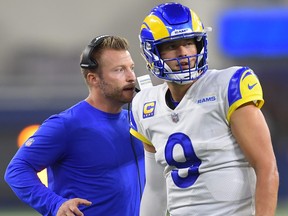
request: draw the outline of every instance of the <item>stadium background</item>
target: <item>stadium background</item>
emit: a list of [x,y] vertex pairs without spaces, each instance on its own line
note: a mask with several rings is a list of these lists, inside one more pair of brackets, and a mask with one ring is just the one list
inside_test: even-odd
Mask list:
[[[62,0],[58,1],[20,0],[0,0],[0,154],[0,215],[7,216],[18,215],[27,216],[39,215],[18,200],[4,181],[3,177],[6,166],[17,150],[17,138],[21,130],[29,125],[39,124],[50,115],[56,113],[85,98],[87,94],[87,90],[79,70],[79,57],[86,44],[94,37],[100,34],[115,34],[125,37],[129,40],[132,54],[136,65],[136,72],[138,76],[146,73],[144,62],[140,54],[138,35],[139,28],[143,19],[154,5],[166,1],[128,0],[119,1],[115,0],[100,1],[90,0],[80,1]],[[221,20],[225,19],[225,14],[232,15],[242,10],[251,9],[253,13],[258,14],[271,9],[279,10],[284,14],[288,14],[288,0],[215,0],[211,1],[207,0],[177,0],[194,9],[206,26],[212,26],[213,31],[209,33],[209,60],[210,68],[216,68],[220,69],[234,65],[247,65],[254,69],[262,82],[266,103],[263,109],[264,113],[268,120],[280,173],[280,181],[279,202],[277,216],[287,215],[288,211],[285,207],[288,202],[288,147],[287,143],[288,139],[287,127],[288,117],[287,83],[288,79],[287,68],[288,53],[287,38],[287,16],[284,15],[281,25],[274,22],[265,22],[279,14],[278,12],[267,15],[266,21],[254,27],[254,32],[247,31],[243,34],[242,38],[267,40],[266,46],[273,45],[273,41],[277,41],[284,45],[270,53],[264,53],[258,50],[252,55],[250,50],[240,56],[228,50],[234,47],[223,46],[225,36]],[[270,37],[265,38],[264,31],[268,33],[271,29],[276,32],[274,40]],[[245,46],[253,49],[259,49],[259,47],[249,45]],[[157,80],[152,77],[152,81],[157,84]]]

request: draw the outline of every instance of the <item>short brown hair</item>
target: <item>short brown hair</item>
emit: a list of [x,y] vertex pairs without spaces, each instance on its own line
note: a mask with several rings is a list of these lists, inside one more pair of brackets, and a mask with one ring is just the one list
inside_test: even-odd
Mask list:
[[[94,48],[91,55],[96,63],[97,61],[98,63],[97,59],[100,59],[102,54],[103,50],[109,49],[118,50],[128,50],[129,48],[129,44],[126,38],[121,37],[117,36],[105,36],[105,37],[101,42],[101,43]],[[100,65],[96,64],[97,65],[95,68],[91,69],[89,69],[81,68],[81,72],[83,73],[85,79],[87,78],[87,74],[92,71],[97,72],[98,67]],[[83,57],[83,51],[80,58],[80,63]]]

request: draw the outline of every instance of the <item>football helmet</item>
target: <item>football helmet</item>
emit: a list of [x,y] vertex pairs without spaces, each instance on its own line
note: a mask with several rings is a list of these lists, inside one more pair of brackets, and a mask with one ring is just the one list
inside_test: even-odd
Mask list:
[[[204,27],[199,17],[189,8],[178,3],[164,3],[153,8],[148,16],[146,16],[141,26],[139,38],[140,42],[140,46],[143,52],[144,59],[146,60],[148,70],[157,77],[164,80],[175,82],[181,84],[185,84],[197,79],[205,73],[208,69],[207,54],[207,31]],[[191,37],[195,40],[197,51],[197,55],[189,56],[183,56],[171,59],[162,59],[157,48],[158,45],[163,43],[181,39],[190,39]],[[194,66],[189,64],[189,69],[183,69],[181,66],[180,61],[184,59],[189,62],[191,58],[196,58],[196,62]],[[167,64],[168,61],[179,61],[180,71],[172,71],[170,67]]]

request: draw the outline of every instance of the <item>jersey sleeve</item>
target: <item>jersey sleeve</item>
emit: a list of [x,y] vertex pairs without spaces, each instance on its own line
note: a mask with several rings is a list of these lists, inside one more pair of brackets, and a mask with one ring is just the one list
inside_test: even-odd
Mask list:
[[134,117],[133,113],[131,112],[130,130],[130,134],[132,135],[144,143],[151,145],[153,144],[145,137],[145,136],[141,134],[142,133],[138,131],[138,127]]
[[144,143],[148,144],[149,145],[153,145],[149,139],[147,137],[149,136],[145,135],[145,130],[142,128],[140,120],[140,115],[144,115],[144,111],[140,108],[141,101],[140,103],[142,96],[140,91],[134,98],[132,104],[132,108],[130,122],[130,131],[131,135],[132,135]]
[[250,68],[246,67],[242,67],[235,72],[231,78],[229,82],[228,89],[228,103],[229,107],[228,109],[227,118],[228,122],[230,122],[230,118],[233,112],[242,105],[249,102],[254,102],[255,105],[260,108],[263,106],[264,102],[262,88],[260,83],[256,75]]
[[56,116],[50,118],[43,123],[35,134],[28,139],[17,152],[10,162],[5,173],[5,179],[8,184],[15,193],[19,199],[26,203],[44,215],[56,215],[58,209],[66,199],[58,195],[41,183],[37,175],[37,173],[55,162],[65,150],[65,141],[66,131],[61,119]]

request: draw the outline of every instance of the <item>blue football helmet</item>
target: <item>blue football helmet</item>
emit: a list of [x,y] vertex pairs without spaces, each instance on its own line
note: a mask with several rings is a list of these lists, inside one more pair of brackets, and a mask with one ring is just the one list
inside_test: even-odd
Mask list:
[[[164,80],[174,82],[181,84],[185,84],[197,79],[205,73],[208,69],[207,54],[207,32],[198,16],[189,8],[178,3],[164,3],[166,4],[161,4],[153,8],[148,16],[146,16],[141,26],[140,35],[139,34],[140,43],[147,65],[149,71],[157,77]],[[191,37],[195,40],[197,51],[197,56],[183,56],[171,59],[161,59],[157,46],[163,43],[181,39],[190,39]],[[190,58],[196,58],[196,62],[194,66],[189,64],[189,69],[183,69],[180,67],[180,71],[172,71],[170,67],[165,63],[169,61],[178,61],[180,65],[180,61],[186,58],[190,63]]]

